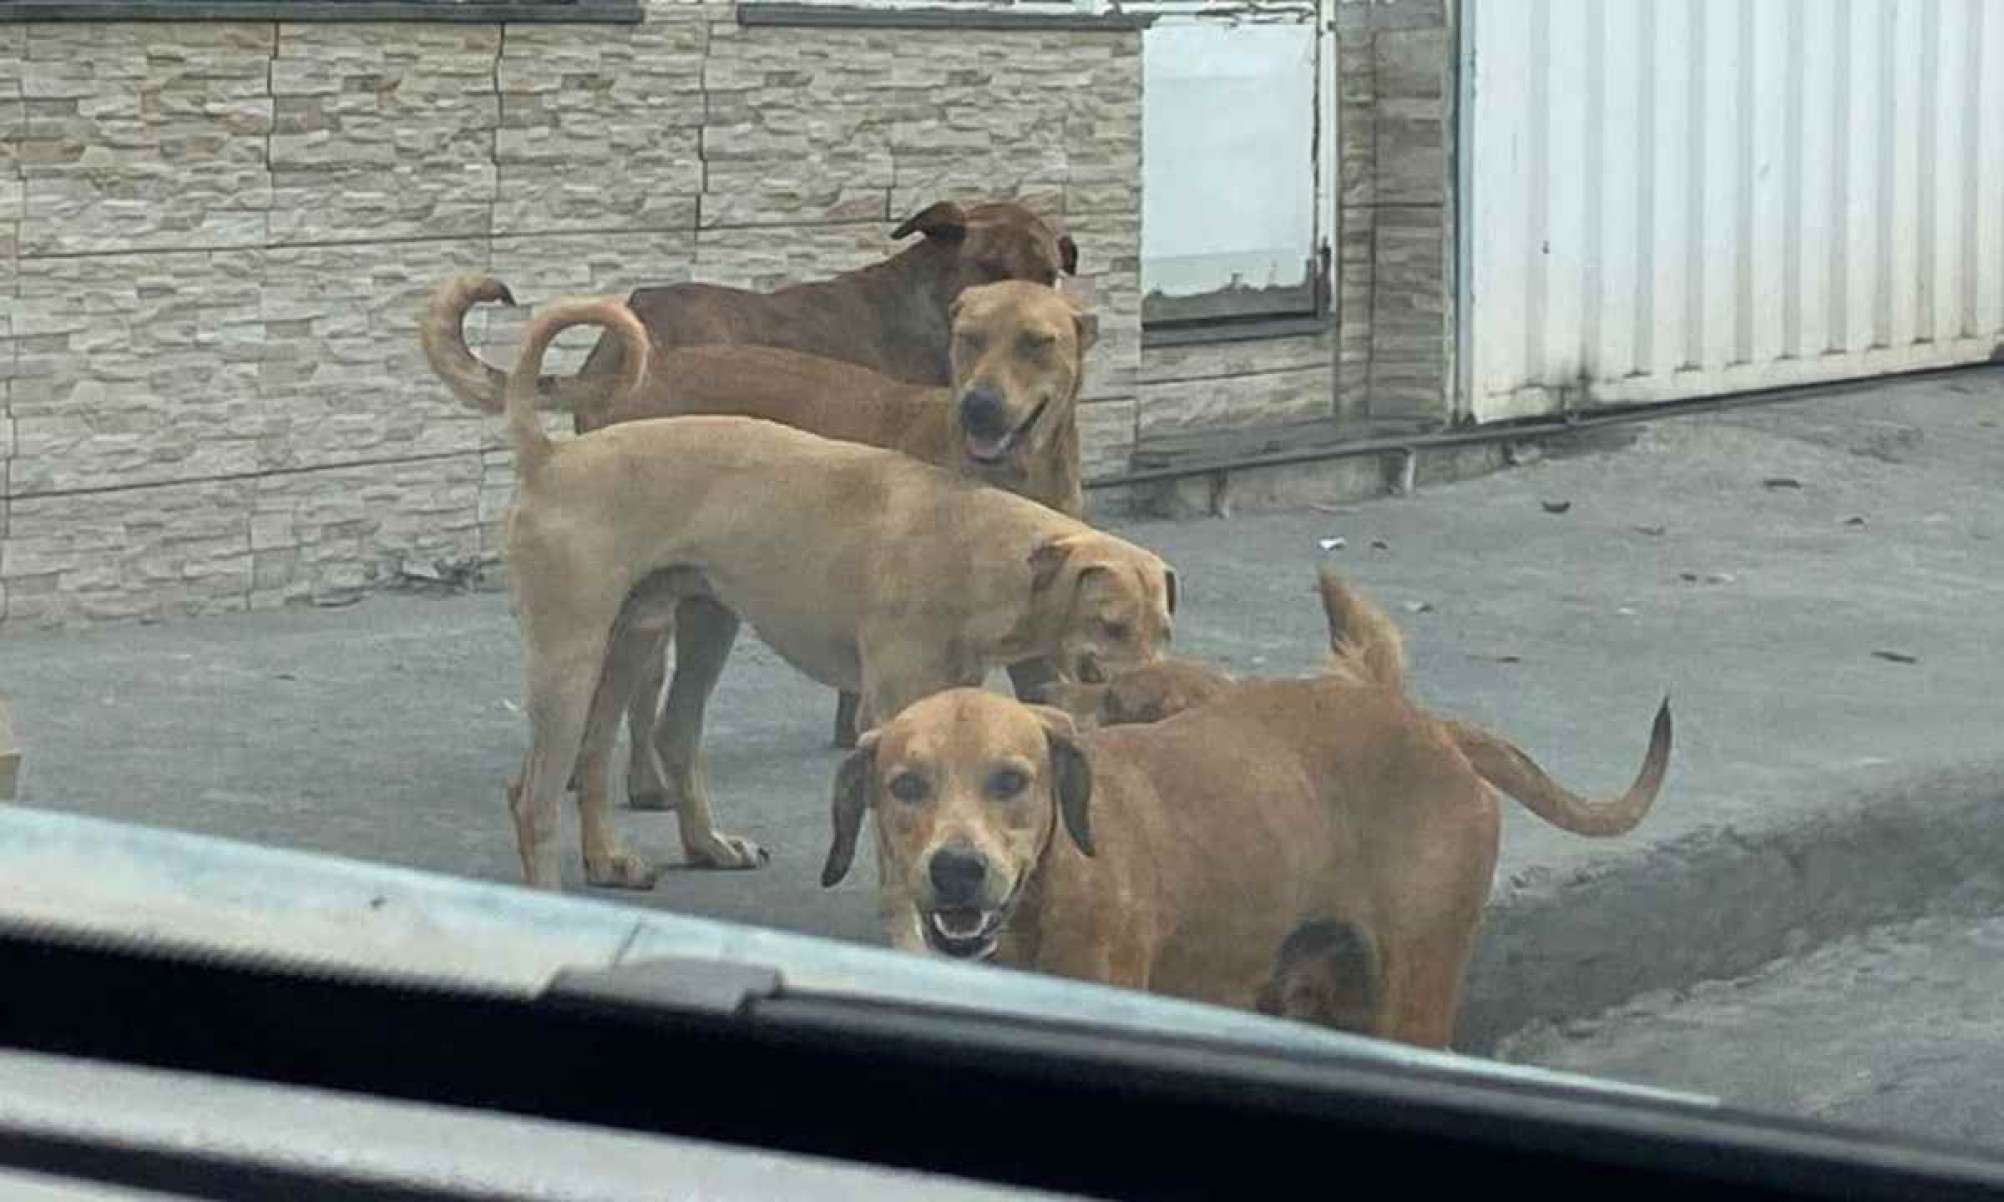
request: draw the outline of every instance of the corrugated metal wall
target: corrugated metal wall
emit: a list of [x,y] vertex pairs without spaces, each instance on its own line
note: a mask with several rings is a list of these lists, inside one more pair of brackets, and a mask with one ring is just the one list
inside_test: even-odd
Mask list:
[[1464,0],[1463,407],[1484,421],[1607,402],[1648,401],[1983,360],[2004,337],[2004,0]]

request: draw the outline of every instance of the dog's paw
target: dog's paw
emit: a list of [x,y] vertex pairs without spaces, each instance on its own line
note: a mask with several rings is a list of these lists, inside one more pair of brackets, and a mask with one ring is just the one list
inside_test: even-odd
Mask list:
[[755,842],[738,836],[716,833],[699,846],[688,849],[688,862],[694,867],[730,870],[752,869],[762,867],[770,861],[770,853]]
[[628,851],[619,851],[605,857],[596,863],[586,860],[586,882],[595,887],[643,890],[652,890],[662,870],[635,853]]
[[656,812],[668,811],[677,808],[665,790],[628,791],[628,807],[634,810]]

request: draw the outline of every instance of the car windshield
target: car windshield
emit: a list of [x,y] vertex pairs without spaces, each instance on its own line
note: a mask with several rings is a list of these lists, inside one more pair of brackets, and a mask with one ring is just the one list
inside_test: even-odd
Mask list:
[[[2004,10],[1984,0],[1602,4],[1579,0],[1026,0],[298,2],[23,1],[0,8],[0,778],[8,812],[83,816],[365,862],[1104,986],[1426,1049],[1712,1096],[1752,1108],[2004,1148],[1995,1083],[2004,1071],[2004,722]],[[803,971],[813,943],[764,948]]]

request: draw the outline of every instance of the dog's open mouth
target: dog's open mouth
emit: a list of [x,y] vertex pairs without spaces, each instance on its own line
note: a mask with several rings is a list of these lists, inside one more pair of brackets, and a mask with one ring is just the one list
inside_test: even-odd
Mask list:
[[970,432],[966,434],[965,450],[969,458],[975,462],[990,465],[1000,463],[1019,441],[1023,439],[1040,418],[1048,405],[1048,399],[1036,407],[1021,424],[998,435],[986,438]]
[[933,910],[922,914],[922,923],[927,943],[933,950],[950,957],[960,959],[985,959],[994,952],[1006,915],[1006,909],[982,909],[970,907],[953,907]]

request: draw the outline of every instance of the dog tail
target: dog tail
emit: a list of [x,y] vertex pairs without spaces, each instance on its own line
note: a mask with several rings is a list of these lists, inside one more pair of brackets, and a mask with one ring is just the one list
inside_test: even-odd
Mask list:
[[560,332],[578,325],[603,326],[621,345],[620,374],[613,378],[616,395],[623,395],[637,388],[647,365],[648,341],[645,328],[624,302],[614,297],[579,297],[558,299],[540,308],[524,332],[515,371],[506,379],[505,410],[508,434],[515,452],[518,472],[526,475],[549,458],[554,445],[541,427],[537,414],[539,374],[548,346]]
[[1327,621],[1330,652],[1336,664],[1388,689],[1403,693],[1405,678],[1405,661],[1402,635],[1387,614],[1375,604],[1349,587],[1329,564],[1322,565],[1318,571],[1318,589]]
[[1584,798],[1556,783],[1526,753],[1498,735],[1468,723],[1448,719],[1441,723],[1480,776],[1556,827],[1582,836],[1603,837],[1623,834],[1634,828],[1651,808],[1666,774],[1672,741],[1672,718],[1667,695],[1655,716],[1648,748],[1639,774],[1624,795],[1603,801]]
[[[463,403],[489,413],[500,415],[504,411],[509,375],[477,358],[465,340],[464,318],[476,303],[518,304],[507,284],[492,276],[469,273],[452,276],[434,288],[419,324],[419,339],[431,369]],[[539,408],[569,412],[616,396],[621,375],[557,377],[540,375],[536,382],[536,400]]]

